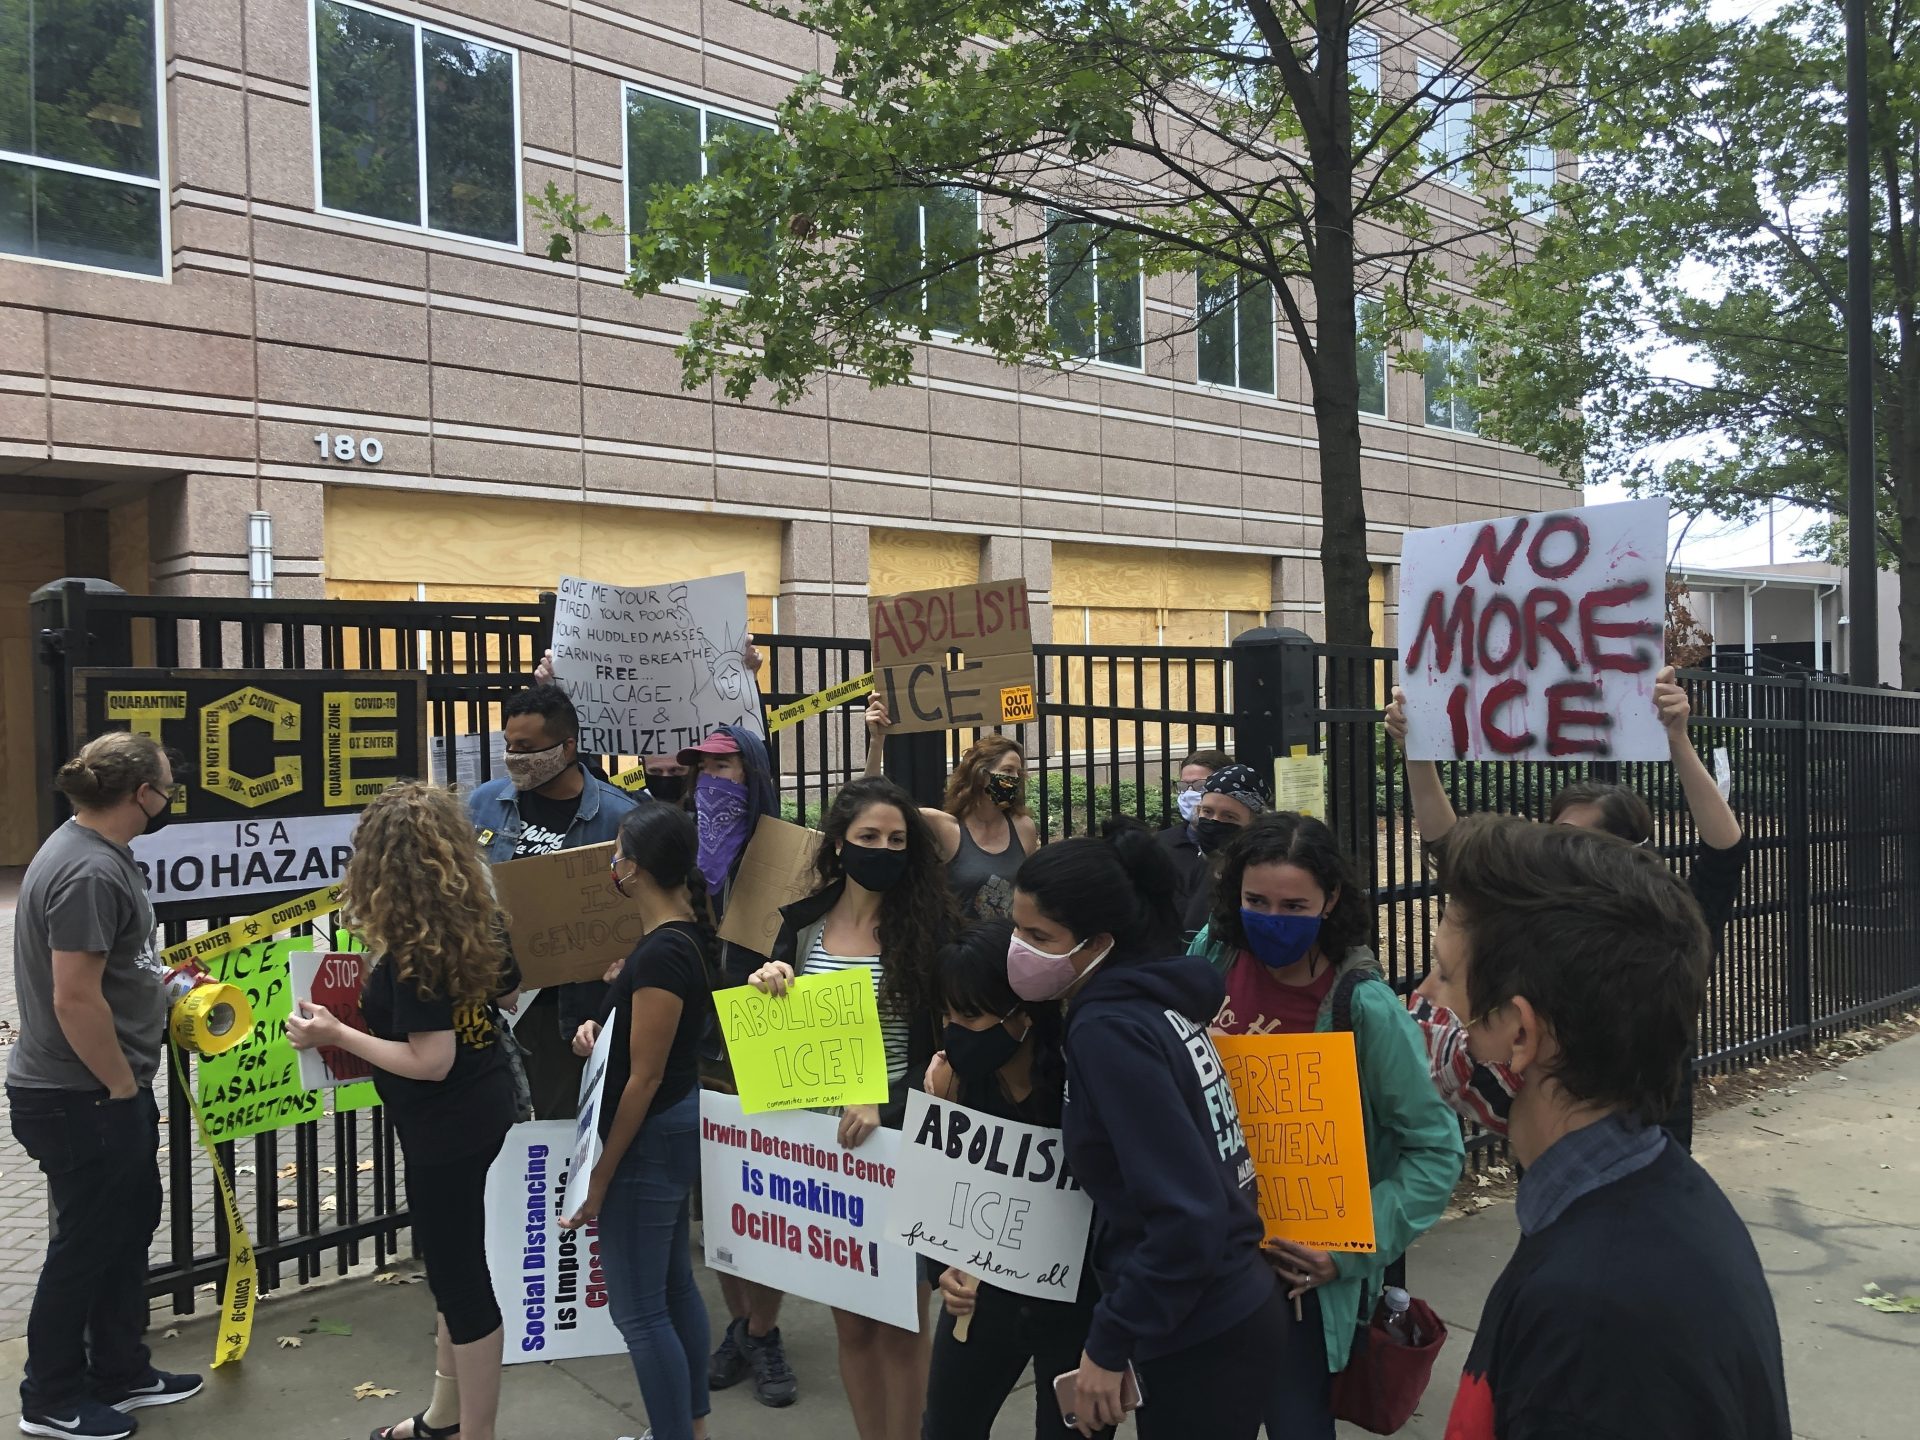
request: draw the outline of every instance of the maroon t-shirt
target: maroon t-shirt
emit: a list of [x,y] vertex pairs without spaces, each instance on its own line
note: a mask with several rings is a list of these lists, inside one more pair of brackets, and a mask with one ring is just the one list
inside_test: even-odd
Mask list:
[[1306,986],[1285,985],[1274,979],[1274,972],[1245,949],[1237,955],[1226,976],[1227,998],[1214,1026],[1227,1034],[1251,1034],[1312,1033],[1316,1027],[1319,1010],[1334,985],[1336,967],[1328,962]]

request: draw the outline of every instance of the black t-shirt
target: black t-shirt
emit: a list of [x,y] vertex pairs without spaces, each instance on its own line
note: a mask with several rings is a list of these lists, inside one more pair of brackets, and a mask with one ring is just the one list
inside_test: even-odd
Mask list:
[[1703,914],[1712,942],[1712,953],[1716,958],[1724,949],[1725,933],[1738,899],[1741,881],[1750,846],[1744,832],[1735,844],[1724,849],[1717,849],[1703,843],[1692,861],[1688,876],[1688,884]]
[[697,1084],[700,1043],[713,1008],[700,930],[689,922],[669,922],[645,936],[626,961],[622,971],[609,988],[611,1012],[606,1022],[617,1031],[610,1047],[599,1125],[603,1141],[608,1135],[630,1072],[633,998],[636,991],[657,988],[681,999],[682,1008],[660,1081],[647,1111],[649,1119],[685,1098]]
[[516,800],[523,827],[512,854],[515,859],[555,852],[563,848],[568,831],[577,815],[585,789],[567,800],[557,800],[542,796],[533,791],[518,792]]
[[1699,1166],[1670,1141],[1652,1164],[1576,1200],[1550,1225],[1522,1239],[1488,1297],[1445,1432],[1449,1440],[1788,1440],[1790,1429],[1779,1331],[1768,1283],[1745,1225],[1721,1191]]
[[[373,1077],[380,1098],[398,1128],[410,1163],[447,1160],[492,1147],[514,1120],[513,1082],[491,1002],[455,1002],[438,995],[423,999],[414,983],[399,979],[394,961],[384,955],[374,966],[361,997],[361,1011],[374,1037],[404,1042],[411,1034],[453,1030],[456,1042],[453,1068],[440,1082],[406,1078],[374,1066]],[[499,994],[519,987],[518,967],[510,967]]]

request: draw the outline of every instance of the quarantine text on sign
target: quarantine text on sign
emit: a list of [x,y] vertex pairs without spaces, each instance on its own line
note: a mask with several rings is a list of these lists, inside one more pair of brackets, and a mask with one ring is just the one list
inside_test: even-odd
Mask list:
[[129,729],[149,735],[187,760],[167,830],[135,839],[133,849],[161,918],[213,902],[307,891],[342,878],[357,812],[396,780],[425,774],[425,676],[374,672],[82,670],[76,672],[75,744],[111,730]]
[[1654,678],[1664,661],[1666,500],[1657,499],[1459,525],[1409,534],[1403,544],[1400,600],[1409,759],[1665,759],[1670,748],[1651,701]]
[[[875,693],[886,702],[895,733],[992,726],[1032,719],[1034,668],[1031,625],[1025,580],[1009,580],[871,598],[870,615]],[[962,651],[962,661],[949,669],[948,651]]]

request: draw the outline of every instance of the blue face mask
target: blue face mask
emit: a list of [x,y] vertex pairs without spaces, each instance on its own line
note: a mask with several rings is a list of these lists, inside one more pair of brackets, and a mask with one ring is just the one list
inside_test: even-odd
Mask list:
[[1266,914],[1242,908],[1241,921],[1250,951],[1265,965],[1274,969],[1284,969],[1297,963],[1311,951],[1317,940],[1323,921],[1322,915]]

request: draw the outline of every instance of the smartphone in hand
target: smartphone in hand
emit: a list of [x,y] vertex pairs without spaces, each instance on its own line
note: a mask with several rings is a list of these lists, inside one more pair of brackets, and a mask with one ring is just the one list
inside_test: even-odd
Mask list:
[[[1078,1426],[1077,1403],[1077,1370],[1058,1375],[1053,1382],[1057,1405],[1064,1425],[1070,1429]],[[1129,1361],[1124,1373],[1122,1383],[1122,1406],[1124,1412],[1130,1413],[1143,1405],[1145,1399],[1133,1366]]]

